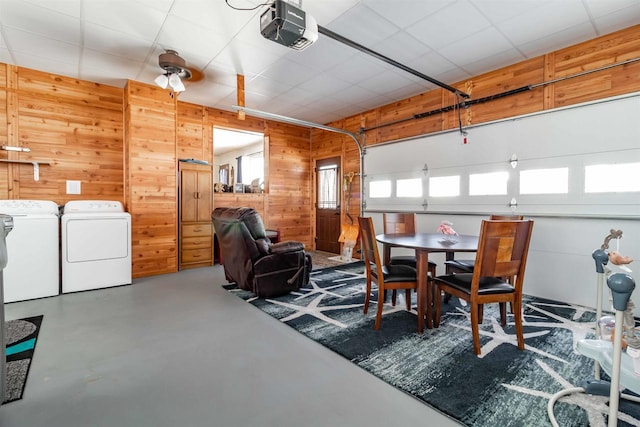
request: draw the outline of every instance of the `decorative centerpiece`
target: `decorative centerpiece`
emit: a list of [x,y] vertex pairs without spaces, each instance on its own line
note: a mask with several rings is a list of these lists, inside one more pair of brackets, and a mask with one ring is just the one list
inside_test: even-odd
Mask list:
[[445,220],[441,222],[438,228],[439,233],[443,234],[442,240],[447,242],[454,243],[458,242],[455,236],[459,235],[452,227],[453,223]]

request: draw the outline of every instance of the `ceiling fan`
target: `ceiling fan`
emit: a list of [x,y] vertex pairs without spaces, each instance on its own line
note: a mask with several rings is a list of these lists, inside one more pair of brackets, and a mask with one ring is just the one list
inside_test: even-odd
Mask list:
[[159,54],[159,65],[165,72],[157,77],[154,81],[157,85],[164,89],[169,88],[174,92],[181,92],[185,91],[184,81],[189,80],[198,81],[203,75],[198,71],[187,67],[185,61],[176,51],[167,49],[165,53]]

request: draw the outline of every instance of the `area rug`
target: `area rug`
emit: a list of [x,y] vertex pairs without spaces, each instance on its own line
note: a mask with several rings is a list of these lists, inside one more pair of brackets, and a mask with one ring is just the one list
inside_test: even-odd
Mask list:
[[34,351],[40,328],[43,320],[43,315],[16,320],[12,320],[5,323],[6,339],[7,380],[6,385],[5,403],[11,402],[22,398]]
[[[415,305],[411,312],[405,311],[404,292],[399,293],[396,307],[386,302],[380,330],[373,330],[377,295],[373,296],[368,315],[363,314],[365,287],[364,263],[358,262],[342,266],[313,271],[309,286],[289,295],[270,299],[258,299],[252,294],[229,285],[224,286],[241,298],[387,382],[468,426],[548,426],[547,405],[550,398],[558,391],[581,385],[594,375],[594,362],[573,350],[581,338],[592,338],[595,313],[583,307],[526,296],[524,300],[525,351],[518,350],[512,316],[504,328],[500,324],[497,303],[485,306],[484,322],[481,326],[481,356],[476,356],[473,351],[468,308],[455,297],[443,307],[441,326],[418,335]],[[555,416],[560,426],[606,426],[608,397],[574,394],[561,399],[555,406]],[[640,405],[620,400],[619,426],[640,425]]]

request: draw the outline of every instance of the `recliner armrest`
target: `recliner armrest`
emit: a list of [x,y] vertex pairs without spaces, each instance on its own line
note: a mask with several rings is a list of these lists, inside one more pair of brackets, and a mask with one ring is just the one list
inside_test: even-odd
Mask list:
[[294,241],[284,241],[286,242],[281,242],[273,244],[270,246],[269,250],[271,254],[279,254],[304,250],[305,247],[303,243]]

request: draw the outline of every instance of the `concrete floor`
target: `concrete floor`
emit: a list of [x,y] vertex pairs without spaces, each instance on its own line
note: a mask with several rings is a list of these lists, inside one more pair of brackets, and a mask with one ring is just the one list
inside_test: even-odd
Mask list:
[[459,424],[377,378],[222,289],[219,285],[225,282],[222,267],[216,266],[135,280],[133,285],[78,293],[5,305],[7,320],[45,314],[23,399],[0,407],[0,427],[106,426],[111,427],[279,426],[403,426],[416,425],[446,427]]

